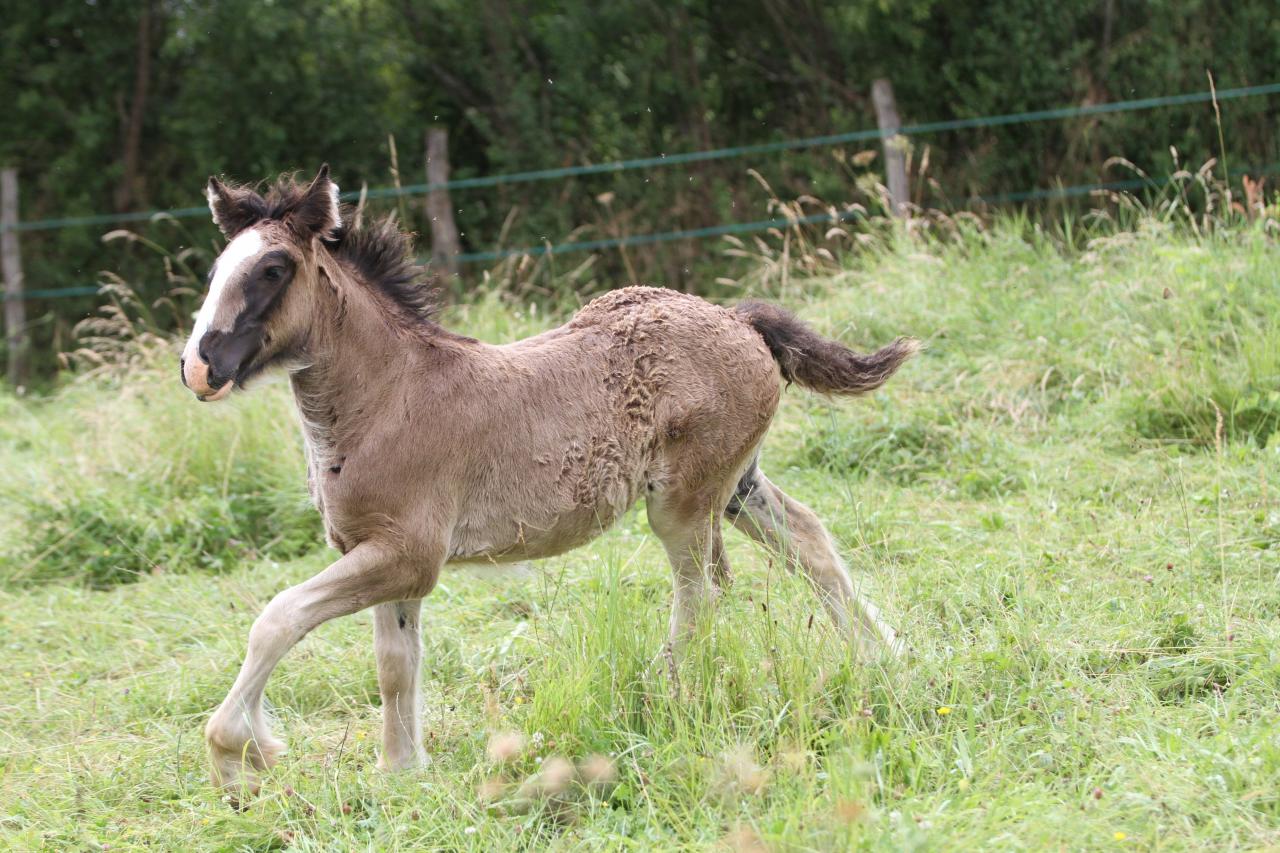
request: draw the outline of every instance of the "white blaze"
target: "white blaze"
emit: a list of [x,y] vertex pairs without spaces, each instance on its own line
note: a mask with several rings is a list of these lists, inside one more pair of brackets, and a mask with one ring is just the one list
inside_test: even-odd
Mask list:
[[264,241],[256,229],[251,229],[240,234],[229,243],[217,260],[214,277],[196,320],[183,356],[189,359],[198,355],[198,347],[201,339],[209,329],[217,312],[225,286],[241,268],[250,263],[261,252]]

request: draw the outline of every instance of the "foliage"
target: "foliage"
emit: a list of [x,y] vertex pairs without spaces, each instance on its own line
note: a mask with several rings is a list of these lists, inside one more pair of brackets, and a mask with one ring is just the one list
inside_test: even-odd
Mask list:
[[[727,9],[710,2],[485,0],[480,6],[448,0],[348,0],[93,3],[59,0],[13,7],[0,23],[0,97],[7,106],[0,160],[21,168],[24,219],[200,204],[203,181],[212,172],[252,181],[329,161],[344,188],[422,181],[424,128],[437,123],[451,130],[454,175],[464,177],[771,141],[875,126],[868,91],[875,76],[891,77],[905,121],[943,120],[1205,89],[1208,68],[1221,88],[1270,82],[1280,45],[1280,22],[1268,0],[1165,2],[976,3],[971,0],[808,2],[749,0]],[[822,149],[458,193],[454,200],[467,249],[524,246],[575,236],[597,238],[764,218],[768,202],[745,171],[753,166],[786,198],[808,193],[835,203],[866,202],[878,166],[847,151]],[[1224,151],[1208,104],[975,130],[918,139],[912,157],[917,201],[946,205],[976,195],[1117,177],[1107,158],[1121,154],[1147,174],[1168,174],[1171,145],[1185,162],[1257,170],[1278,161],[1275,99],[1257,98],[1223,104]],[[100,245],[94,227],[23,234],[29,287],[84,285],[109,268],[156,296],[166,289],[136,244]],[[695,240],[603,255],[599,273],[614,282],[636,276],[702,291],[706,281],[698,267],[711,248]],[[38,352],[53,352],[92,298],[33,304]],[[214,229],[204,220],[166,220],[144,230],[174,250],[209,247]],[[396,204],[412,225],[424,227],[416,198]],[[388,138],[396,140],[395,177]]]

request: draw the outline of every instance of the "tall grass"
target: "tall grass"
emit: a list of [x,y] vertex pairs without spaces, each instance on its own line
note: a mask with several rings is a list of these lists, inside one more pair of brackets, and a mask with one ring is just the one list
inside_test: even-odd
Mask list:
[[0,426],[7,475],[1,493],[13,530],[0,553],[0,576],[6,584],[74,580],[101,587],[168,571],[223,570],[260,557],[289,558],[315,549],[321,529],[307,498],[300,440],[285,396],[278,386],[264,388],[252,405],[216,412],[197,406],[177,380],[176,356],[165,352],[164,362],[139,368],[110,386],[75,384],[46,401],[4,400]]
[[[291,751],[249,812],[234,813],[206,787],[200,725],[234,678],[250,622],[273,593],[324,566],[285,387],[269,380],[225,406],[198,406],[180,386],[171,348],[41,400],[0,398],[0,463],[5,469],[0,620],[11,653],[0,662],[0,832],[11,847],[215,849],[1125,849],[1258,849],[1280,845],[1280,755],[1274,736],[1280,693],[1276,396],[1280,383],[1280,254],[1267,216],[1190,223],[1179,214],[1069,223],[1052,232],[1023,217],[891,229],[784,282],[772,271],[749,285],[783,299],[822,330],[863,348],[906,333],[926,339],[926,351],[878,394],[844,403],[789,390],[762,457],[769,476],[827,520],[852,568],[912,647],[906,665],[887,669],[851,660],[805,585],[736,537],[728,543],[737,581],[676,670],[660,654],[671,583],[661,550],[637,512],[593,545],[509,579],[448,572],[424,608],[427,770],[392,777],[375,772],[378,696],[367,614],[323,626],[284,662],[267,692]],[[493,294],[454,307],[445,322],[490,341],[524,336],[556,321],[526,291],[518,298]],[[589,781],[587,769],[603,761],[608,784]]]
[[[905,331],[926,336],[933,351],[967,364],[964,393],[935,396],[903,411],[880,410],[877,419],[853,433],[834,423],[812,425],[795,442],[792,461],[855,473],[876,470],[900,483],[943,476],[973,495],[1014,493],[1024,485],[1016,450],[994,433],[975,428],[975,411],[1041,427],[1060,415],[1100,406],[1109,412],[1095,424],[1115,442],[1137,441],[1211,447],[1220,429],[1228,440],[1266,445],[1280,423],[1279,297],[1268,273],[1276,259],[1271,217],[1259,216],[1230,228],[1183,203],[1187,188],[1177,182],[1138,219],[1132,203],[1117,208],[1128,229],[1098,218],[1086,225],[1065,224],[1054,234],[1017,215],[982,226],[981,221],[940,217],[897,230],[880,220],[831,226],[821,237],[797,225],[749,248],[735,237],[726,243],[729,255],[755,258],[755,274],[725,286],[791,301],[815,298],[811,279],[790,279],[796,273],[833,275],[823,330],[871,345]],[[72,355],[82,376],[48,400],[0,399],[6,415],[0,427],[11,473],[4,489],[10,524],[24,530],[0,550],[0,577],[15,582],[78,578],[97,586],[184,567],[218,568],[254,556],[285,558],[304,553],[318,537],[318,524],[302,493],[299,443],[282,383],[270,380],[228,411],[194,406],[173,377],[174,346],[122,282],[110,282],[106,315],[81,325],[82,345]],[[547,327],[546,303],[494,291],[452,307],[453,321],[493,340],[510,340]],[[817,200],[775,201],[777,213],[798,220]],[[838,259],[822,242],[863,246]],[[1202,172],[1188,178],[1203,194],[1214,195]],[[188,295],[190,273],[170,277]],[[831,316],[857,318],[856,325],[830,323]]]

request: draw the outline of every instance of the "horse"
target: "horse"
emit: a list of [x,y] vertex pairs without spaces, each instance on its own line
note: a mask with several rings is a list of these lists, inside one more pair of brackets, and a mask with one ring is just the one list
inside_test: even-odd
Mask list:
[[261,700],[270,675],[287,651],[321,623],[371,607],[383,722],[379,767],[395,771],[424,763],[420,700],[420,608],[446,564],[523,562],[558,555],[594,539],[643,496],[650,527],[664,548],[675,578],[667,648],[675,661],[699,613],[729,580],[722,521],[772,549],[812,582],[834,623],[863,655],[901,653],[900,640],[873,603],[857,594],[830,535],[811,510],[779,489],[761,470],[758,453],[786,382],[827,394],[856,395],[878,388],[917,350],[917,342],[903,337],[866,356],[820,336],[779,307],[753,300],[726,308],[674,290],[629,286],[591,300],[565,325],[517,342],[494,346],[447,330],[436,319],[436,297],[412,255],[412,238],[390,217],[363,223],[343,204],[326,164],[309,183],[284,175],[263,191],[211,177],[205,190],[213,220],[228,241],[209,272],[208,289],[179,362],[183,382],[200,401],[219,401],[273,366],[285,368],[301,422],[311,496],[339,558],[313,577],[276,595],[253,623],[239,676],[204,728],[215,787],[257,793],[261,774],[285,748],[267,724]]

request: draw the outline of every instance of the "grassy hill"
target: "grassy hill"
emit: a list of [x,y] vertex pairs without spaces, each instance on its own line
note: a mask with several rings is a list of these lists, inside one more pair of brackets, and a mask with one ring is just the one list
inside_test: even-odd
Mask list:
[[[48,400],[0,398],[0,638],[0,839],[13,849],[695,849],[1219,848],[1280,846],[1280,435],[1280,250],[1259,226],[1196,236],[1149,220],[1070,252],[1026,222],[1009,221],[946,241],[893,237],[839,274],[792,281],[771,293],[827,332],[862,348],[913,333],[929,348],[873,398],[836,403],[791,388],[763,456],[769,476],[827,520],[854,570],[913,648],[909,661],[893,669],[857,664],[832,634],[811,591],[735,534],[729,544],[738,580],[674,680],[659,658],[671,582],[661,550],[636,511],[590,548],[510,574],[448,573],[424,606],[428,769],[391,777],[375,770],[379,709],[368,613],[321,627],[284,661],[266,692],[289,751],[249,811],[233,812],[207,785],[201,725],[233,680],[253,617],[273,594],[327,563],[306,494],[300,443],[284,384],[268,380],[227,406],[197,406],[177,380],[176,360],[156,341],[128,364],[72,383]],[[533,332],[553,321],[493,297],[448,312],[455,327],[493,341]],[[561,787],[561,757],[612,783]]]

